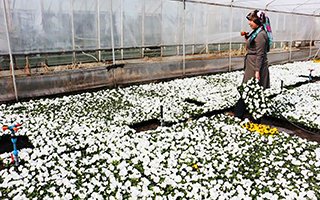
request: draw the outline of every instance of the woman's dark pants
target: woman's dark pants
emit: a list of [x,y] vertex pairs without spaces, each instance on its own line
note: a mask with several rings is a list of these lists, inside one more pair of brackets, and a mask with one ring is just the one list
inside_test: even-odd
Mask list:
[[235,115],[235,117],[237,117],[241,119],[244,119],[244,116],[246,109],[244,100],[241,97],[236,104],[235,107],[234,111]]

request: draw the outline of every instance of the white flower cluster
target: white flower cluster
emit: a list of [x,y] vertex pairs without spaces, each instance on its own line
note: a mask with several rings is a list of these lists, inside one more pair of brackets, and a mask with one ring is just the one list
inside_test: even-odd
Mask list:
[[259,81],[253,78],[251,79],[245,83],[240,88],[241,97],[244,101],[247,109],[254,119],[258,119],[262,117],[264,115],[270,112],[270,105],[269,101],[266,96],[266,92],[264,91],[263,87],[259,85]]
[[[85,199],[124,198],[158,198],[225,199],[254,198],[258,197],[273,198],[285,198],[289,195],[295,198],[306,198],[315,199],[320,192],[316,189],[320,178],[320,172],[317,164],[319,144],[294,137],[282,133],[277,137],[261,137],[257,134],[253,134],[242,128],[234,118],[222,115],[210,118],[203,117],[196,121],[189,121],[185,123],[177,124],[170,128],[160,128],[156,130],[138,134],[127,128],[113,126],[96,133],[93,131],[86,133],[92,136],[81,140],[81,146],[88,146],[81,150],[77,146],[73,147],[54,138],[64,137],[69,134],[66,129],[55,132],[53,139],[47,131],[47,139],[51,141],[40,143],[33,149],[23,149],[20,154],[24,164],[20,166],[16,172],[13,168],[0,170],[0,190],[4,198],[30,198],[35,197],[43,199],[58,198],[72,199],[77,198]],[[42,127],[46,125],[38,122],[29,125]],[[43,130],[29,134],[41,135]],[[77,127],[79,133],[86,127]],[[73,133],[73,137],[77,137],[77,133]]]
[[[320,88],[320,82],[315,82],[317,83],[312,83],[305,85],[299,87],[291,90],[287,90],[273,99],[273,104],[278,106],[277,108],[281,107],[281,114],[292,121],[297,122],[306,126],[313,128],[320,129],[320,98],[319,94]],[[273,115],[279,116],[278,109],[272,111]]]
[[[236,87],[242,78],[242,72],[233,72],[226,74],[180,79],[162,83],[127,87],[62,97],[62,98],[35,100],[8,105],[0,104],[0,125],[18,122],[23,124],[20,134],[27,135],[34,146],[34,149],[20,149],[21,164],[16,171],[13,167],[0,169],[0,196],[6,199],[107,199],[144,199],[148,198],[161,199],[256,199],[257,197],[275,199],[281,199],[289,197],[293,199],[317,199],[320,195],[318,183],[320,179],[319,162],[319,144],[281,133],[275,137],[261,137],[242,128],[234,118],[222,115],[209,118],[204,117],[194,121],[189,119],[186,123],[179,123],[171,127],[159,127],[153,131],[137,133],[127,125],[160,117],[160,105],[164,106],[164,120],[171,122],[187,119],[194,114],[231,107],[239,97]],[[204,103],[201,107],[184,100],[189,99]],[[5,153],[0,156],[5,162],[10,153]],[[312,92],[312,97],[320,97],[316,92]]]
[[[156,118],[160,119],[160,106],[163,105],[163,120],[167,122],[176,122],[187,119],[194,115],[214,110],[222,109],[230,107],[235,104],[238,94],[236,89],[232,83],[232,80],[227,79],[224,75],[213,75],[215,76],[203,77],[199,77],[180,79],[156,84],[154,83],[138,86],[131,86],[127,88],[121,89],[122,102],[127,102],[129,106],[120,109],[115,113],[115,117],[118,121],[118,123],[129,124],[136,123]],[[201,107],[185,100],[190,99],[203,104]]]
[[270,75],[270,81],[272,90],[276,90],[276,93],[279,93],[279,90],[281,86],[281,81],[283,81],[283,86],[288,86],[296,84],[296,83],[308,81],[308,77],[311,69],[312,71],[312,76],[320,76],[320,65],[319,63],[315,63],[311,61],[306,61],[308,62],[299,62],[289,63],[281,65],[275,65],[271,67],[269,67]]

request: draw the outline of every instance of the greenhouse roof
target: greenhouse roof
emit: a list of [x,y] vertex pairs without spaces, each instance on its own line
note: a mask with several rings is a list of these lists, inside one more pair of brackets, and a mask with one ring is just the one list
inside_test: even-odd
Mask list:
[[260,9],[278,12],[293,13],[297,14],[312,15],[316,15],[320,16],[320,0],[184,0],[187,2],[200,2],[212,4],[229,6],[246,8],[253,9]]

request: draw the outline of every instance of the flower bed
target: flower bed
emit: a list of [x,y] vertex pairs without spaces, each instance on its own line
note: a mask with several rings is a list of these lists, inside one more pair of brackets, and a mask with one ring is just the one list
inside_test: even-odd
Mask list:
[[[121,111],[116,114],[116,118],[126,124],[138,123],[139,122],[155,118],[160,118],[160,105],[162,105],[164,109],[164,121],[169,122],[176,122],[190,118],[192,114],[202,113],[214,110],[228,108],[235,104],[235,103],[239,97],[238,93],[235,87],[230,82],[232,81],[216,77],[206,78],[208,77],[196,77],[194,78],[179,79],[167,82],[154,84],[149,84],[138,86],[132,86],[123,90],[125,95],[123,98],[131,104],[130,108],[126,109],[121,109]],[[188,99],[194,100],[199,102],[203,102],[204,105],[200,107],[185,100]]]
[[[114,196],[115,198],[146,197],[201,198],[211,198],[236,199],[244,197],[287,198],[287,197],[316,199],[320,197],[318,182],[320,181],[320,145],[314,142],[308,142],[297,137],[291,137],[284,133],[271,137],[262,136],[258,133],[252,133],[243,128],[231,117],[222,115],[212,118],[202,118],[198,120],[177,124],[170,128],[159,128],[154,131],[150,131],[136,134],[133,130],[123,127],[105,127],[99,132],[84,138],[79,145],[86,146],[86,149],[70,151],[67,143],[60,143],[53,138],[60,138],[60,132],[56,135],[47,137],[46,143],[37,143],[35,150],[25,149],[21,151],[21,157],[26,163],[18,167],[19,174],[12,168],[0,171],[1,177],[0,191],[3,197],[29,198],[33,197],[44,198],[63,197],[68,199],[75,198],[104,198]],[[80,138],[78,132],[69,131],[69,135]],[[34,133],[34,135],[44,135],[41,130]]]
[[[285,197],[319,199],[320,149],[319,144],[290,136],[282,132],[272,137],[267,137],[249,131],[242,127],[236,119],[222,115],[179,123],[169,127],[160,127],[153,131],[137,133],[127,125],[151,119],[160,119],[160,105],[164,106],[164,120],[168,122],[176,122],[188,119],[193,115],[233,106],[239,97],[236,87],[241,83],[243,71],[223,74],[182,79],[161,83],[127,87],[50,99],[34,100],[7,105],[0,105],[0,125],[21,122],[23,126],[19,134],[29,136],[34,149],[21,149],[20,153],[23,163],[16,171],[13,167],[0,170],[0,196],[19,199],[36,197],[40,199],[59,197],[68,199],[81,198],[96,198],[113,196],[117,199],[133,197],[177,197],[197,199],[206,198],[238,199],[244,196],[250,197],[281,198]],[[282,70],[282,66],[274,66],[269,69],[274,71],[271,77],[291,75],[291,70]],[[205,104],[199,106],[185,99],[191,99]],[[3,153],[1,157],[8,163],[9,153]],[[308,80],[304,78],[288,83],[284,81],[286,85]],[[280,84],[274,84],[270,90],[276,91]],[[313,99],[317,92],[309,92]],[[279,67],[284,73],[276,73]],[[287,66],[298,67],[294,63]],[[279,101],[287,102],[279,96]],[[300,86],[302,92],[307,89]],[[319,90],[317,85],[313,91]]]
[[278,117],[282,117],[278,114],[280,114],[291,121],[299,123],[311,128],[320,129],[320,97],[319,93],[320,89],[320,82],[315,82],[317,83],[312,83],[305,85],[299,87],[291,90],[285,90],[282,94],[277,96],[274,100],[274,105],[277,105],[275,110],[273,110],[273,115]]
[[284,82],[284,86],[288,86],[293,85],[299,82],[303,82],[308,80],[308,76],[310,72],[310,69],[312,69],[312,76],[320,76],[320,67],[319,63],[315,63],[311,61],[306,61],[308,62],[301,62],[289,63],[282,65],[276,65],[269,68],[271,76],[270,77],[271,87],[276,88],[274,87],[279,87],[281,84],[281,80],[285,81]]

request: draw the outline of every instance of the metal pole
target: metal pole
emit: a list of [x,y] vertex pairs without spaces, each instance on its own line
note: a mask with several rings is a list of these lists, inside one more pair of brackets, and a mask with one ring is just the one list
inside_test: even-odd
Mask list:
[[185,76],[185,61],[186,57],[185,53],[186,55],[185,48],[185,24],[186,16],[185,9],[186,7],[185,0],[183,2],[183,76]]
[[161,58],[163,55],[163,34],[162,36],[163,32],[162,30],[163,28],[163,0],[161,0],[160,15],[160,27],[161,25],[160,30],[160,39],[161,39],[160,44],[161,54]]
[[[290,36],[290,40],[289,55],[289,61],[291,61],[292,57],[292,51],[293,37],[293,27],[292,27]],[[292,18],[294,16],[292,13]]]
[[299,39],[299,35],[297,34],[298,30],[297,31],[298,23],[298,18],[296,15],[295,27],[295,31],[296,35],[295,39]]
[[[312,51],[312,45],[314,34],[314,26],[313,24],[311,33],[310,46],[309,44],[310,48],[309,52],[309,56],[311,59]],[[314,10],[313,14],[315,15],[315,14],[320,8],[315,10]],[[315,18],[314,16],[313,18]]]
[[209,19],[208,14],[209,16],[207,8],[205,13],[206,21],[206,32],[205,30],[206,36],[206,46],[205,44],[206,48],[206,54],[210,53],[209,52],[208,39],[208,37],[209,33],[208,35],[209,29]]
[[193,13],[192,12],[193,15],[192,20],[193,18],[192,33],[193,41],[192,50],[192,54],[195,54],[195,20],[196,22],[195,18],[195,14]]
[[144,0],[142,6],[142,20],[141,24],[142,22],[141,29],[141,40],[142,44],[141,53],[143,59],[144,56],[144,48],[145,40],[144,42],[145,27],[144,28],[145,24],[145,5],[146,1]]
[[[205,1],[195,0],[186,0],[190,3],[202,4],[214,6],[229,7],[231,7],[231,5],[224,3],[217,3]],[[313,16],[320,17],[320,14],[316,15],[304,13],[294,12],[283,11],[272,9],[268,9],[269,12],[271,12],[285,14],[294,14],[300,16]],[[256,7],[244,6],[232,5],[233,8],[247,9],[252,10],[257,9]],[[185,0],[170,0],[172,1],[176,1],[181,2]],[[232,2],[234,2],[233,0]]]
[[72,30],[71,28],[72,36],[72,41],[73,57],[73,62],[74,64],[76,60],[75,45],[75,38],[74,23],[74,0],[71,0],[71,20]]
[[292,58],[292,53],[293,39],[293,30],[294,28],[296,33],[297,32],[296,27],[297,29],[298,18],[299,17],[295,16],[296,19],[295,24],[295,28],[294,26],[291,32],[291,39],[290,52],[289,59],[291,62]]
[[232,57],[231,53],[232,55],[232,37],[233,21],[233,4],[232,6],[233,0],[231,2],[231,8],[230,6],[231,10],[230,24],[229,37],[229,64],[228,71],[231,71],[231,66],[232,62],[231,61]]
[[[180,29],[179,28],[179,33],[177,30],[175,35],[176,47],[176,55],[179,56],[180,54],[180,41],[177,40],[181,39],[177,36],[181,36],[178,34],[180,33]],[[181,20],[180,14],[178,17],[178,21],[179,27],[180,28],[181,23],[180,19]],[[178,6],[177,8],[177,13],[181,14],[178,12],[180,11]]]
[[100,30],[100,0],[97,0],[96,4],[97,2],[97,34],[98,50],[99,48],[98,55],[98,60],[100,63],[101,59],[101,50],[100,52],[101,46],[101,37],[100,33],[101,35]]
[[115,53],[114,40],[113,25],[113,13],[112,4],[112,0],[110,0],[110,19],[111,23],[110,21],[111,26],[110,31],[111,29],[111,36],[112,52],[113,64],[115,64]]
[[120,18],[120,30],[121,28],[120,32],[121,36],[120,35],[121,55],[121,59],[124,59],[124,54],[123,50],[124,42],[124,32],[123,28],[124,24],[123,20],[124,22],[124,18],[123,14],[124,16],[123,5],[123,0],[120,0],[120,13],[121,11]]
[[270,1],[270,2],[266,4],[265,10],[267,10],[269,5],[276,1],[277,0],[274,0]]
[[309,58],[311,58],[312,50],[312,45],[314,34],[314,26],[313,24],[312,29],[310,35],[309,48],[310,46],[309,51]]
[[12,78],[14,89],[14,90],[16,101],[18,101],[18,97],[16,83],[14,69],[12,53],[10,40],[9,33],[9,29],[7,15],[6,5],[6,1],[4,0],[2,1],[3,5],[3,11],[5,23],[5,27],[7,40],[9,54],[10,60],[10,65]]

